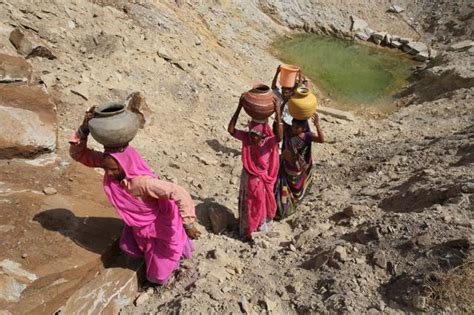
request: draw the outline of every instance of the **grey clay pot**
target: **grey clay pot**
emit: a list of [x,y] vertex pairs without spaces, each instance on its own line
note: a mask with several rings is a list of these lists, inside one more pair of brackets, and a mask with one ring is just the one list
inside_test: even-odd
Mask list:
[[109,103],[104,105],[100,106],[95,109],[95,117],[89,121],[89,126],[90,132],[93,138],[107,148],[117,148],[126,146],[135,136],[139,128],[139,120],[136,114],[127,110],[124,103]]

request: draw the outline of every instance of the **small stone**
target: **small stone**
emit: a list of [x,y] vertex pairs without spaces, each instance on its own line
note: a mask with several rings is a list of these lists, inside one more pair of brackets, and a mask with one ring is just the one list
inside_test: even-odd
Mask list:
[[348,259],[347,253],[345,247],[338,245],[334,250],[334,258],[342,262],[346,262]]
[[468,182],[464,184],[461,187],[461,191],[464,193],[474,193],[474,182]]
[[21,256],[21,258],[25,259],[29,256],[28,255],[27,253],[23,253]]
[[403,9],[401,6],[394,4],[393,5],[392,4],[388,10],[388,12],[396,13],[400,13],[404,11],[404,7]]
[[66,23],[68,24],[68,28],[72,29],[76,28],[76,25],[74,21],[70,20]]
[[387,267],[387,261],[386,257],[385,252],[381,250],[378,250],[374,253],[373,258],[373,263],[378,266],[382,268],[382,269],[386,269]]
[[373,33],[372,33],[371,37],[375,44],[380,45],[384,39],[387,35],[387,33],[385,32],[375,32]]
[[426,307],[427,298],[423,296],[419,296],[417,295],[413,297],[412,302],[413,307],[419,310],[424,310]]
[[229,225],[231,223],[233,216],[230,212],[223,208],[218,208],[211,206],[208,213],[209,220],[210,220],[213,233],[218,234],[222,233]]
[[146,290],[146,293],[149,295],[153,295],[155,292],[155,288],[151,286],[152,287],[148,287]]
[[347,217],[353,217],[355,215],[354,208],[352,205],[348,207],[347,206],[344,210],[343,208],[343,214]]
[[149,296],[147,292],[144,292],[140,294],[136,299],[134,304],[136,305],[134,306],[138,306],[141,305],[150,298],[149,297]]
[[245,296],[242,295],[240,301],[240,305],[242,313],[247,313],[245,314],[249,313],[249,307],[248,302]]
[[53,195],[57,193],[57,190],[55,188],[51,187],[47,187],[43,189],[43,193],[46,195]]
[[470,56],[474,56],[474,47],[471,47],[468,51],[468,52]]
[[231,287],[227,286],[225,287],[223,287],[222,290],[223,293],[227,293],[231,291],[233,289]]

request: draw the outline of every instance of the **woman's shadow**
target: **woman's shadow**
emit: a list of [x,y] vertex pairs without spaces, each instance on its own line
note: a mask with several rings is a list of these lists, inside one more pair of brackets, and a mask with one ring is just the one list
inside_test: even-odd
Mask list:
[[48,230],[57,232],[70,239],[77,245],[90,251],[99,254],[103,263],[104,267],[120,267],[134,269],[135,262],[130,262],[129,259],[120,259],[120,250],[118,245],[118,241],[123,227],[123,223],[119,218],[103,217],[77,217],[71,210],[62,208],[55,208],[42,211],[34,216],[33,221],[40,223],[42,227]]

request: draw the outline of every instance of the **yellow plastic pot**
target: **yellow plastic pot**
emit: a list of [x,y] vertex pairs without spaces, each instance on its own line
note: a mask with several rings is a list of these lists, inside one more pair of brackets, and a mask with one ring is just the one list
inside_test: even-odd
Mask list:
[[317,98],[308,88],[304,87],[298,87],[294,95],[289,99],[288,106],[288,110],[290,115],[294,118],[299,120],[303,120],[308,119],[316,112],[317,104]]

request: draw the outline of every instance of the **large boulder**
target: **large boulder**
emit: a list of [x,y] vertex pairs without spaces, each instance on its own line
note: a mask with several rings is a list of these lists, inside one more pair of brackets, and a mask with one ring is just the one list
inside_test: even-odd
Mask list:
[[32,67],[24,58],[10,55],[0,54],[0,83],[14,83],[19,82],[24,83],[28,83],[31,78],[32,71]]
[[[102,177],[93,170],[78,163],[65,162],[40,165],[0,160],[0,166],[4,171],[0,172],[0,192],[3,200],[0,227],[0,314],[118,314],[119,309],[132,302],[136,295],[138,282],[137,271],[143,264],[143,260],[130,259],[121,254],[117,242],[121,233],[123,224],[106,200],[101,182]],[[53,195],[48,195],[38,190],[49,184],[58,191]]]
[[52,152],[56,149],[57,135],[57,123],[55,105],[50,96],[39,87],[22,85],[0,84],[0,124],[2,127],[2,132],[0,135],[0,159],[9,159],[17,157],[26,158],[32,158],[42,153]]

